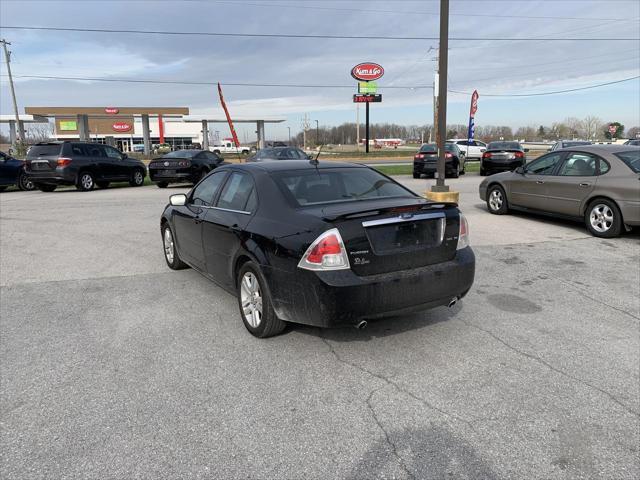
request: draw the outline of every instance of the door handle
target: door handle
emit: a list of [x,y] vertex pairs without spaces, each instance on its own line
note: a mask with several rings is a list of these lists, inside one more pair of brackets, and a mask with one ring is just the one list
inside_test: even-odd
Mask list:
[[537,180],[536,183],[539,184],[544,184],[545,182],[541,180]]
[[590,183],[580,183],[579,186],[582,187],[586,187],[590,186]]

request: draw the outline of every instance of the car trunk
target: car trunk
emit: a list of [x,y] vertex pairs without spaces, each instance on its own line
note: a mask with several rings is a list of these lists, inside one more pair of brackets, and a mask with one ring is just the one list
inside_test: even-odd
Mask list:
[[30,148],[27,155],[27,170],[36,172],[56,170],[58,160],[62,153],[62,149],[63,145],[59,144],[49,144],[47,145],[35,145]]
[[322,213],[325,219],[330,221],[339,229],[347,251],[352,271],[361,276],[367,276],[414,269],[451,260],[455,256],[459,231],[459,212],[455,204],[433,204],[421,199],[409,200],[405,198],[363,202],[355,210],[351,204],[351,211],[345,211],[345,206],[336,206],[324,207]]
[[489,150],[484,153],[491,153],[490,160],[505,161],[510,161],[516,159],[516,152],[520,152],[520,150]]

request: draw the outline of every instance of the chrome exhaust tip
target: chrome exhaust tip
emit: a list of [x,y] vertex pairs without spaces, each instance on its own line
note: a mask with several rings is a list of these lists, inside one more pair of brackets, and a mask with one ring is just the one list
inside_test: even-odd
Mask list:
[[448,307],[450,308],[454,306],[457,302],[458,301],[458,297],[455,297],[449,302]]
[[367,327],[368,322],[363,320],[357,324],[356,323],[356,328],[359,330],[361,330]]

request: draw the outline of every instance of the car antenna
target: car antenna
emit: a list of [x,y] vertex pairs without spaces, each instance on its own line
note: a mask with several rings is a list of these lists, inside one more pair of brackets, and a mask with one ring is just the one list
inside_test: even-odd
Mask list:
[[323,145],[320,145],[318,152],[315,158],[310,160],[310,163],[316,166],[317,168],[318,162],[319,164],[318,159],[321,153]]

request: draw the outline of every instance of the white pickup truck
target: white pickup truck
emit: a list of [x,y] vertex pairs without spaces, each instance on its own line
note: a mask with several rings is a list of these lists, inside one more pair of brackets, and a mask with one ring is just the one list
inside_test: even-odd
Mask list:
[[251,151],[251,147],[244,146],[240,146],[236,148],[232,141],[225,141],[209,146],[209,150],[214,153],[220,154],[229,153],[234,153],[238,152],[244,155],[248,155]]
[[487,145],[483,142],[472,139],[470,143],[467,139],[452,139],[450,140],[446,140],[447,143],[453,143],[457,144],[461,151],[464,153],[467,160],[474,158],[477,159],[481,159],[483,154],[486,149]]

